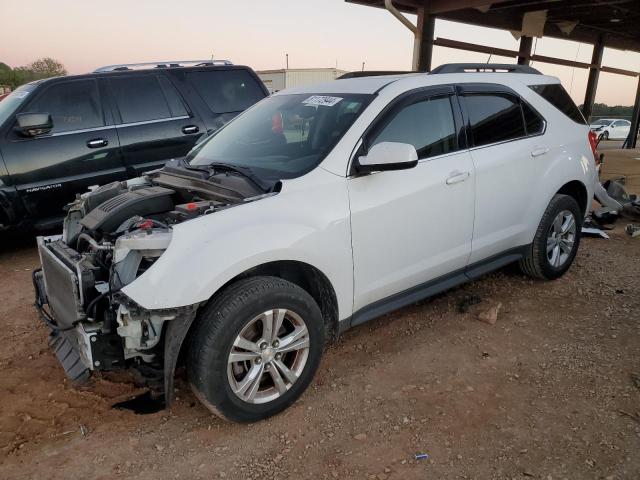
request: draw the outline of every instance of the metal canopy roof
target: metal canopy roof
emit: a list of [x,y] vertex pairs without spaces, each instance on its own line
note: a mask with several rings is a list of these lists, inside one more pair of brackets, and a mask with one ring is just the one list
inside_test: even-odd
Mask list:
[[[491,2],[486,0],[394,0],[394,4],[399,10],[409,13],[417,13],[419,8],[424,8],[425,14],[432,14],[438,18],[465,23],[508,30],[521,31],[523,17],[526,12],[546,10],[547,14],[544,32],[546,36],[595,44],[601,36],[606,46],[618,49],[640,51],[640,0],[516,0]],[[345,0],[348,2],[384,8],[384,0]],[[563,33],[561,27],[570,29],[570,33]],[[572,30],[572,22],[578,22]]]

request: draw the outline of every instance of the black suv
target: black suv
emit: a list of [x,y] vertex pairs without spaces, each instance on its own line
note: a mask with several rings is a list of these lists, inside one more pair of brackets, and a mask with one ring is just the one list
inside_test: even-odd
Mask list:
[[63,207],[91,186],[136,177],[146,171],[160,167],[170,159],[184,157],[202,135],[215,131],[236,115],[269,94],[253,70],[244,66],[234,66],[228,60],[120,65],[100,68],[91,74],[53,78],[34,82],[20,87],[0,103],[0,230],[21,225],[44,229],[54,226],[63,219]]

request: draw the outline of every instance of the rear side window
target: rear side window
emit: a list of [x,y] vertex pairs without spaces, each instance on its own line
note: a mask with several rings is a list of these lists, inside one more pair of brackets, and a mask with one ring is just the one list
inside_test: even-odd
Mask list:
[[171,112],[168,104],[158,79],[155,75],[147,75],[145,76],[131,77],[129,76],[111,79],[112,91],[123,123],[132,123],[169,118],[171,117]]
[[524,137],[526,133],[521,108],[518,99],[510,95],[482,94],[475,95],[465,95],[464,99],[469,113],[473,143],[475,147]]
[[415,147],[419,158],[422,159],[454,151],[457,147],[455,126],[451,104],[449,97],[439,97],[426,99],[406,106],[393,115],[370,143],[369,147],[382,142],[394,142],[411,144]]
[[53,133],[94,128],[104,126],[104,118],[96,81],[89,79],[57,83],[46,89],[33,103],[29,104],[25,112],[42,113],[50,113],[54,124]]
[[238,69],[236,70],[218,70],[189,72],[186,76],[187,80],[193,87],[212,112],[220,114],[243,111],[266,96],[252,75],[245,70]]
[[527,135],[536,135],[542,133],[544,129],[544,121],[540,115],[531,107],[527,103],[521,102],[526,127]]
[[586,124],[584,117],[576,105],[561,84],[546,84],[542,85],[532,85],[529,87],[575,122],[582,124]]

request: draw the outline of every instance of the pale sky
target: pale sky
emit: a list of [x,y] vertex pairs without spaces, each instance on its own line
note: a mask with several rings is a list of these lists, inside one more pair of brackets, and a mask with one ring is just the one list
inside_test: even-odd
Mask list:
[[[250,66],[256,70],[283,68],[287,52],[290,68],[335,67],[346,70],[360,70],[363,62],[368,70],[410,70],[414,36],[385,10],[346,3],[342,0],[112,0],[107,2],[94,0],[31,0],[25,3],[8,0],[0,0],[0,60],[13,67],[23,65],[43,56],[50,56],[62,62],[70,73],[84,73],[107,64],[171,60],[219,58]],[[507,32],[437,20],[435,36],[517,50],[518,42]],[[638,79],[612,74],[601,74],[596,101],[611,104],[633,105]],[[537,39],[536,53],[590,63],[592,46],[551,39]],[[534,67],[546,74],[558,76],[579,105],[583,102],[587,76],[587,70],[536,63]],[[449,62],[486,62],[488,55],[435,47],[433,66]],[[640,71],[640,53],[605,49],[604,65]],[[493,57],[492,62],[511,62],[515,59]]]

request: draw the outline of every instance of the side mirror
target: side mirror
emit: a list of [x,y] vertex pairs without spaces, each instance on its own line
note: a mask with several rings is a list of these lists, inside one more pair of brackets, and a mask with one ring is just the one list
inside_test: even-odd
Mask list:
[[49,133],[53,128],[53,121],[51,115],[47,113],[22,113],[16,115],[17,124],[16,131],[21,135],[27,137],[33,137]]
[[416,166],[418,162],[418,155],[414,146],[409,144],[393,142],[382,142],[373,146],[365,156],[359,156],[356,170],[360,173],[368,173],[378,171],[400,170],[412,168]]

